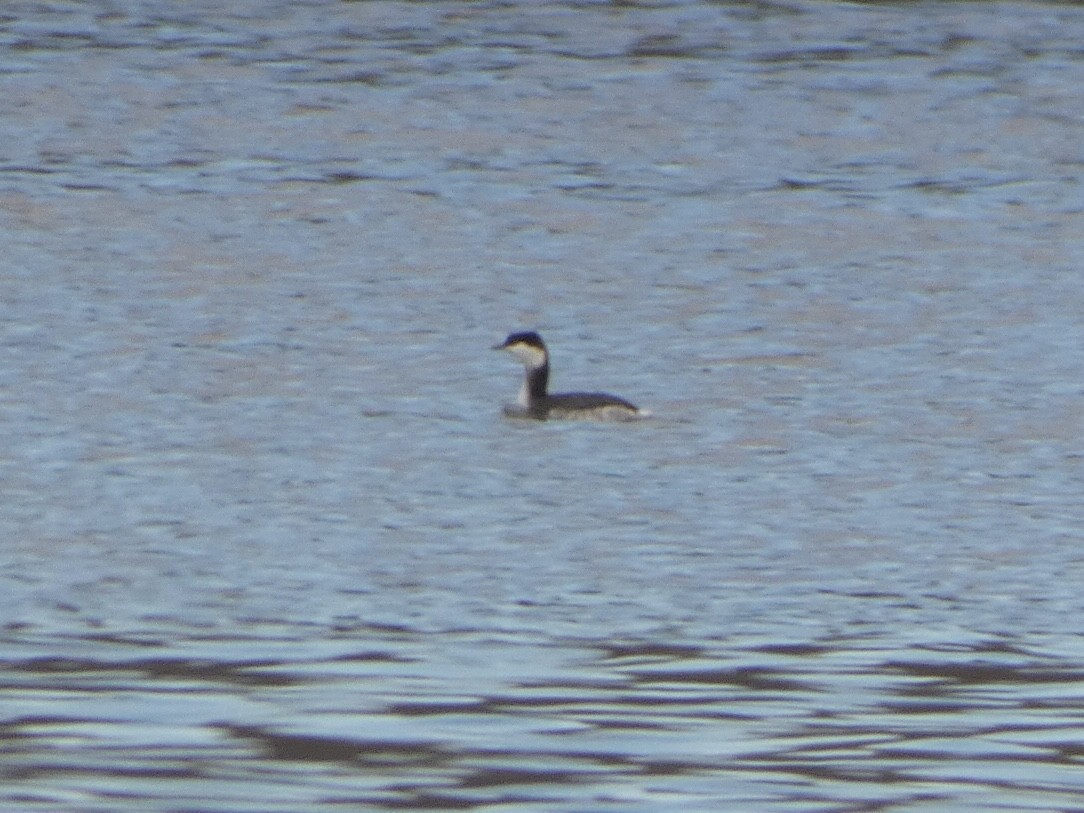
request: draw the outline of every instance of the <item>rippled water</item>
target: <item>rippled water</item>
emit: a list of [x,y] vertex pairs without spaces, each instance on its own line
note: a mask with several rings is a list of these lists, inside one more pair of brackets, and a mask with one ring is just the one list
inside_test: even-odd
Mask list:
[[[9,2],[0,7],[0,495],[0,809],[16,811],[305,811],[356,809],[591,811],[1084,811],[1084,460],[1082,456],[1084,9],[1072,4],[255,2]],[[486,348],[515,328],[539,328],[552,346],[556,387],[611,390],[653,410],[653,420],[622,426],[504,421],[499,408],[519,387],[516,365]]]

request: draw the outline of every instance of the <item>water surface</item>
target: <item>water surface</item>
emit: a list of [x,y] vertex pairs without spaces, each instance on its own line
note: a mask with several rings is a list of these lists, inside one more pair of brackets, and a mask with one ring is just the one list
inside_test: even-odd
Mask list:
[[[752,811],[1084,811],[1084,687],[1081,410],[1084,364],[1081,111],[1084,11],[1070,4],[588,3],[115,3],[9,2],[0,11],[0,290],[6,314],[0,338],[0,809],[16,811],[285,811],[308,810]],[[487,348],[513,329],[541,329],[552,348],[557,389],[609,389],[651,409],[655,418],[632,426],[506,422],[499,409],[518,389],[517,366]]]

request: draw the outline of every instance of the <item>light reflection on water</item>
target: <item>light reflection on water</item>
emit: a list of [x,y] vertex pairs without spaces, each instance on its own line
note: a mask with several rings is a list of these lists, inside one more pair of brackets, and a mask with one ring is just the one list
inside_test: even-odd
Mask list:
[[198,806],[210,798],[223,809],[248,809],[251,804],[235,796],[238,781],[271,809],[351,800],[362,805],[453,808],[498,804],[695,807],[704,810],[727,799],[769,808],[985,804],[997,794],[1019,794],[1026,804],[1067,810],[1079,793],[1079,668],[993,640],[912,650],[862,648],[866,641],[836,638],[792,644],[720,642],[709,648],[686,644],[568,640],[533,647],[519,635],[440,634],[354,628],[324,648],[323,661],[297,658],[311,643],[280,648],[282,658],[230,659],[228,644],[189,645],[183,657],[131,656],[110,661],[40,656],[7,669],[7,696],[24,704],[23,717],[6,725],[7,772],[14,778],[33,779],[42,800],[62,800],[64,792],[105,796],[122,787],[133,808],[161,796]]
[[[327,808],[602,810],[1069,810],[1079,807],[1081,755],[1081,369],[1078,98],[1082,12],[1066,5],[843,6],[788,4],[500,7],[474,4],[233,4],[228,11],[119,3],[108,14],[89,6],[12,6],[2,23],[1,284],[10,315],[1,337],[0,807],[15,810],[317,810]],[[517,374],[484,348],[517,327],[542,328],[554,352],[556,386],[611,389],[651,408],[657,418],[634,426],[510,424],[498,416]]]

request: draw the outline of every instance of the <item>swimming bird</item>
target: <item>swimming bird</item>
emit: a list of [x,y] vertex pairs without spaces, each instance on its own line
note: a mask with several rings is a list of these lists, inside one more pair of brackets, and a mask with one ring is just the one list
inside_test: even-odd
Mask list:
[[504,406],[504,414],[510,417],[535,419],[630,420],[644,417],[648,414],[622,398],[604,393],[584,392],[549,394],[547,390],[550,367],[548,350],[540,335],[532,331],[513,333],[492,349],[506,350],[520,360],[525,369],[524,380],[516,403]]

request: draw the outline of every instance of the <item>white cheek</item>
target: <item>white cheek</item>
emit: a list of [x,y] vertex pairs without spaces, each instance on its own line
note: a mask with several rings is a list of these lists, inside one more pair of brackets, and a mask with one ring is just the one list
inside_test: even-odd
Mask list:
[[509,348],[510,352],[525,365],[533,368],[541,365],[545,358],[543,351],[532,346],[523,344],[524,345],[515,345]]

